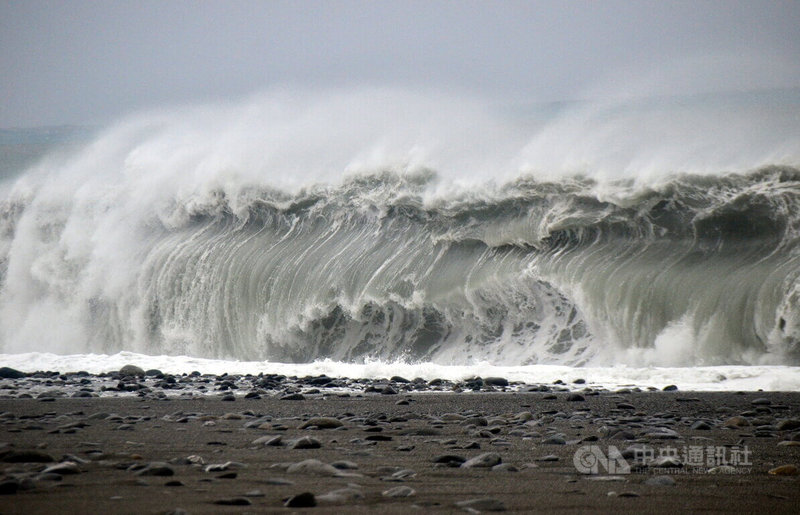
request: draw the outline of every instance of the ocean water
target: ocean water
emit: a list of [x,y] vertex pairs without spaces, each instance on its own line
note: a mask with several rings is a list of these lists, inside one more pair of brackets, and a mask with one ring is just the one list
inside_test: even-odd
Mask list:
[[6,162],[0,199],[0,361],[16,368],[103,371],[134,361],[167,371],[317,373],[364,377],[400,375],[457,379],[472,375],[499,375],[529,383],[583,377],[593,384],[686,385],[696,389],[799,389],[800,377],[800,99],[800,90],[525,106],[496,106],[473,99],[389,90],[362,90],[319,93],[274,91],[236,103],[145,112],[117,122],[67,149],[60,145],[19,167]]

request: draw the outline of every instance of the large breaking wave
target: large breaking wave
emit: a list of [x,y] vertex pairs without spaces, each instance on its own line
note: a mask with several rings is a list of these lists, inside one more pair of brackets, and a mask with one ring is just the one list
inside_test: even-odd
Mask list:
[[[10,187],[0,212],[0,309],[3,352],[46,351],[69,353],[130,351],[234,359],[306,362],[324,358],[357,362],[372,358],[459,364],[485,360],[497,364],[649,364],[666,365],[800,363],[800,171],[786,158],[740,170],[721,168],[709,172],[710,160],[703,161],[702,174],[673,168],[659,174],[643,166],[641,153],[616,168],[606,158],[564,174],[542,150],[575,114],[537,129],[497,121],[472,105],[437,103],[438,116],[425,118],[431,105],[417,102],[409,113],[406,103],[375,116],[369,99],[358,96],[358,116],[353,116],[352,100],[308,108],[286,107],[286,98],[205,113],[194,110],[143,118],[114,127],[72,155],[42,161]],[[620,118],[604,119],[603,141],[607,142]],[[697,144],[679,162],[696,157]],[[390,135],[375,129],[393,126]],[[484,179],[487,170],[500,181]]]

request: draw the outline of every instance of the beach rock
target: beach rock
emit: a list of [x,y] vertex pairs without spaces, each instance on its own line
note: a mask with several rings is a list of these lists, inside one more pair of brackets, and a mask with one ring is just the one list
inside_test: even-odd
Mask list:
[[0,495],[12,495],[17,493],[20,488],[20,481],[16,479],[12,478],[8,478],[0,481]]
[[783,431],[784,430],[792,430],[800,428],[800,420],[796,419],[785,419],[780,421],[776,425],[776,429]]
[[416,476],[416,472],[411,469],[402,469],[393,473],[387,478],[382,478],[385,480],[404,480],[404,479]]
[[665,428],[655,428],[645,433],[645,437],[653,439],[664,440],[680,439],[681,437],[677,432],[671,429]]
[[360,468],[357,464],[353,462],[344,460],[339,460],[341,461],[332,462],[330,465],[340,470],[354,470]]
[[332,429],[340,427],[344,425],[341,421],[335,418],[329,417],[314,417],[305,422],[299,426],[299,429],[305,429],[311,427],[316,427],[320,429]]
[[492,472],[518,472],[519,470],[517,467],[509,463],[501,463],[491,468]]
[[56,460],[49,454],[36,450],[11,450],[0,453],[0,461],[8,463],[49,463]]
[[404,485],[402,485],[383,491],[382,494],[385,497],[396,498],[409,497],[415,495],[416,491],[412,488]]
[[129,364],[122,367],[118,372],[121,377],[131,376],[140,377],[145,377],[145,370],[137,366]]
[[317,505],[316,499],[313,493],[308,492],[304,492],[290,497],[284,502],[284,507],[300,508],[309,507],[313,507]]
[[283,446],[282,436],[278,435],[277,436],[271,435],[266,435],[256,439],[252,443],[253,445],[268,446],[272,447],[277,446]]
[[42,474],[49,474],[70,475],[79,474],[80,471],[76,463],[67,461],[48,467],[42,471]]
[[676,486],[676,481],[672,477],[668,476],[655,476],[644,481],[646,485],[657,486]]
[[487,452],[472,458],[462,463],[460,468],[490,468],[502,462],[501,456],[497,453],[491,452]]
[[215,472],[221,472],[233,469],[238,469],[246,467],[245,463],[238,462],[228,461],[224,463],[214,464],[210,464],[205,467],[204,470],[206,473]]
[[572,393],[567,396],[566,400],[570,402],[578,402],[585,401],[585,397],[583,395],[576,393]]
[[289,445],[289,449],[317,449],[322,447],[321,443],[318,439],[311,437],[306,436],[293,441]]
[[290,401],[299,400],[305,400],[305,396],[303,394],[297,393],[292,393],[294,394],[289,394],[281,396],[279,400],[292,400]]
[[164,462],[151,462],[146,466],[136,472],[136,475],[143,476],[171,476],[175,473],[173,468],[168,464]]
[[674,385],[668,385],[662,388],[662,391],[677,391],[678,389],[678,387],[677,386],[673,384]]
[[387,435],[377,434],[372,434],[370,435],[365,437],[365,441],[375,442],[382,441],[392,441],[393,437]]
[[734,416],[724,421],[723,425],[724,427],[735,428],[749,426],[750,422],[744,417],[740,416]]
[[766,398],[758,398],[751,401],[751,404],[755,406],[768,406],[772,404],[771,400],[770,400]]
[[506,511],[506,508],[503,502],[492,498],[480,498],[478,499],[474,499],[457,502],[455,505],[464,510],[472,512],[495,512]]
[[633,440],[637,437],[631,431],[625,430],[617,430],[609,433],[608,438],[615,440]]
[[452,467],[460,467],[463,463],[467,461],[464,457],[456,455],[438,455],[433,460],[434,463],[444,464]]
[[0,378],[13,379],[18,379],[26,377],[26,374],[18,370],[8,367],[0,367]]
[[710,424],[705,421],[699,420],[701,421],[696,421],[693,425],[692,423],[691,429],[696,430],[711,430],[712,428]]
[[229,506],[248,506],[253,505],[251,501],[245,497],[234,497],[230,498],[224,498],[214,501],[214,504],[218,505]]
[[354,501],[360,500],[364,498],[364,494],[359,489],[351,487],[344,488],[338,489],[315,497],[318,502],[329,503],[351,503]]
[[329,464],[328,464],[315,459],[308,459],[300,462],[291,464],[285,471],[289,474],[301,474],[335,477],[343,476],[343,472]]
[[484,385],[490,386],[494,386],[505,387],[510,385],[507,379],[500,377],[488,377],[483,379]]
[[793,476],[800,475],[800,470],[796,465],[787,464],[770,469],[768,472],[770,475],[787,476]]

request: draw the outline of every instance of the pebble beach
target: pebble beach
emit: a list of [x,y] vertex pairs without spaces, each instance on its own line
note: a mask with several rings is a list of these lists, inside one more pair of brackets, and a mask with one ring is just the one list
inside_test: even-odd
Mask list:
[[26,374],[4,367],[0,381],[0,512],[5,514],[72,513],[279,513],[312,510],[323,513],[538,512],[754,512],[796,513],[800,478],[800,392],[687,392],[674,385],[665,389],[620,388],[609,390],[576,384],[517,384],[498,377],[457,381],[392,378],[363,380],[342,378],[191,374],[171,375],[132,366],[106,374],[42,372]]

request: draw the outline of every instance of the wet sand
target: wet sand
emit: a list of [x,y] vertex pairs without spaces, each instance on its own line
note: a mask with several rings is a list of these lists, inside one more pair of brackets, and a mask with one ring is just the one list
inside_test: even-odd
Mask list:
[[[1,514],[74,513],[273,513],[308,510],[326,513],[489,512],[679,512],[796,513],[800,502],[800,478],[795,467],[800,465],[800,392],[741,392],[737,393],[602,391],[491,392],[404,392],[400,386],[380,394],[387,384],[347,394],[309,388],[302,395],[288,396],[283,391],[244,397],[245,391],[182,398],[173,396],[59,397],[22,398],[6,384],[18,398],[0,398]],[[608,461],[612,474],[595,458],[613,455],[613,447],[624,457]]]

